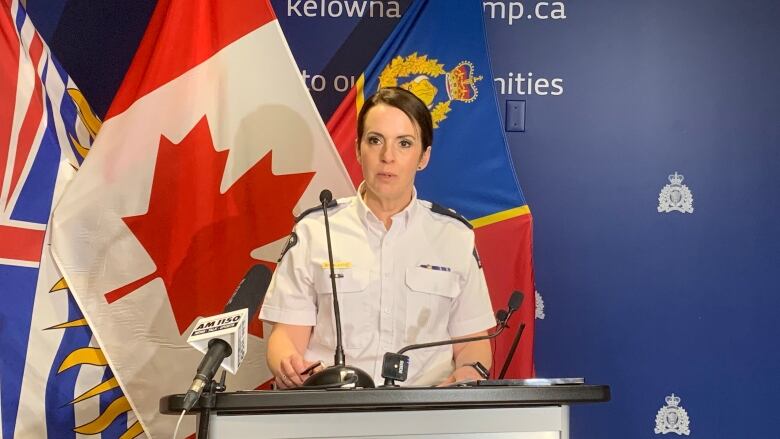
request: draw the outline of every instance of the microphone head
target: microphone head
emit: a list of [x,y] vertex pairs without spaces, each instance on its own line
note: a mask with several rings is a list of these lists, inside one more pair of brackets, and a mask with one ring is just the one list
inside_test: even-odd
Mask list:
[[523,300],[523,293],[519,291],[515,291],[511,294],[508,306],[511,312],[516,311],[520,306]]
[[265,295],[272,277],[272,273],[270,269],[264,265],[260,264],[256,264],[250,268],[237,287],[225,307],[223,312],[232,312],[244,308],[248,308],[248,317],[251,319],[263,301]]
[[333,197],[333,196],[330,190],[326,189],[325,189],[323,190],[322,190],[319,196],[319,199],[322,204],[328,204],[332,201]]
[[501,309],[496,312],[496,321],[498,322],[502,322],[506,321],[509,315],[507,310]]

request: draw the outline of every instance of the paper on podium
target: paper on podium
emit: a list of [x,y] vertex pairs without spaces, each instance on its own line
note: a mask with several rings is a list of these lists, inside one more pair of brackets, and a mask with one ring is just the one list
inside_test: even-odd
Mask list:
[[585,382],[584,378],[580,377],[576,377],[574,378],[536,378],[514,379],[490,379],[474,381],[465,381],[454,383],[451,386],[541,386],[564,385],[569,385],[584,384]]

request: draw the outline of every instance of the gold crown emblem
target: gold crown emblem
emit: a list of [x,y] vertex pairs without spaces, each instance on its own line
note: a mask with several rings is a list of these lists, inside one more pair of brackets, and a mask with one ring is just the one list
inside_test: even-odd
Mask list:
[[461,61],[456,67],[446,74],[446,86],[448,95],[450,99],[468,103],[472,102],[477,98],[478,90],[476,86],[476,82],[482,80],[483,76],[474,76],[474,65],[468,61]]
[[[396,56],[384,67],[379,76],[379,88],[394,86],[399,86],[417,95],[430,109],[434,128],[438,128],[439,124],[447,118],[447,114],[451,111],[451,102],[455,101],[459,102],[470,103],[477,99],[478,91],[475,83],[484,77],[474,75],[475,66],[470,61],[462,61],[455,68],[448,72],[444,70],[444,66],[435,59],[429,59],[427,55],[420,55],[416,52],[406,56]],[[437,78],[444,83],[447,93],[447,98],[436,100],[439,89],[432,82]],[[401,78],[409,79],[399,84]]]

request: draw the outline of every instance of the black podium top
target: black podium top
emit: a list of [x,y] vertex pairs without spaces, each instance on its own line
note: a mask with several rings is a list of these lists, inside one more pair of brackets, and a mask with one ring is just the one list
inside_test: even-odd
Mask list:
[[[610,388],[605,385],[574,384],[570,385],[531,386],[494,386],[429,388],[409,387],[366,389],[247,391],[218,393],[213,410],[218,414],[256,414],[347,411],[366,410],[417,410],[555,405],[610,401]],[[160,413],[180,415],[184,394],[164,396],[160,401]],[[197,404],[190,413],[197,413],[200,409]]]

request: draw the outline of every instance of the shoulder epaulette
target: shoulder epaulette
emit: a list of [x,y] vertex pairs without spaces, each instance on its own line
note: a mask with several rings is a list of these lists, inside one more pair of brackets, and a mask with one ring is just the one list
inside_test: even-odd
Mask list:
[[453,218],[461,222],[466,225],[469,229],[473,229],[473,227],[469,221],[464,217],[452,209],[443,206],[433,202],[431,202],[430,208],[432,212]]
[[[318,205],[305,210],[301,214],[297,216],[295,221],[296,223],[300,221],[305,217],[313,212],[322,211],[322,205]],[[337,199],[333,199],[327,206],[328,209],[332,209],[338,205]]]

